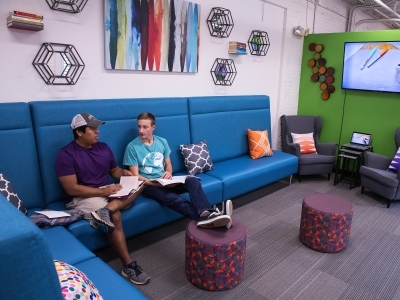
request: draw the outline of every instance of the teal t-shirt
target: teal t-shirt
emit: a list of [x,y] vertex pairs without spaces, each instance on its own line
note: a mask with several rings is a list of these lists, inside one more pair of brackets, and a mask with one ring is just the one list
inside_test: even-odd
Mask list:
[[154,140],[150,146],[146,145],[141,141],[139,137],[136,138],[129,143],[126,148],[123,161],[123,164],[127,166],[138,166],[139,172],[140,175],[147,178],[152,179],[161,177],[165,171],[165,165],[164,160],[170,156],[171,151],[168,144],[166,139],[157,136],[153,136]]

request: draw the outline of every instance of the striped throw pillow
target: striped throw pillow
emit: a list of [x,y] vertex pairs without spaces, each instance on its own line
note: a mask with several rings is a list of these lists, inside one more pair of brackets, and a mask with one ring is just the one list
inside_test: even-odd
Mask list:
[[273,155],[268,138],[268,130],[260,131],[259,130],[253,131],[249,129],[248,130],[248,137],[249,153],[251,158],[253,159],[257,159],[261,157],[267,156],[271,156]]
[[293,143],[296,143],[300,145],[300,150],[301,154],[313,154],[311,153],[317,154],[316,150],[313,136],[313,132],[304,134],[291,133],[293,141]]
[[392,161],[389,166],[388,171],[391,171],[397,174],[400,167],[400,148],[399,148],[396,153]]

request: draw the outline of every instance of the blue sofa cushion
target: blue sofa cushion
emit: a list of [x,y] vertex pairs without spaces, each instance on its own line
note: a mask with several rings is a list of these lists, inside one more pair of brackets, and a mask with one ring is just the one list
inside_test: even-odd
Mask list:
[[128,281],[122,279],[120,274],[118,274],[105,263],[100,259],[96,257],[79,263],[74,266],[86,274],[98,289],[100,293],[104,299],[111,299],[126,300],[130,299],[141,300],[148,299]]
[[27,215],[27,210],[24,205],[22,201],[18,196],[10,182],[4,174],[0,173],[0,193],[12,204],[22,212]]
[[66,300],[84,299],[99,300],[103,299],[95,285],[92,282],[84,273],[75,267],[61,261],[55,260],[54,262],[60,283],[62,295]]
[[209,152],[206,142],[203,140],[198,143],[192,144],[184,144],[180,145],[180,150],[182,155],[184,159],[185,166],[187,171],[190,175],[195,175],[199,173],[203,173],[213,169],[213,164]]

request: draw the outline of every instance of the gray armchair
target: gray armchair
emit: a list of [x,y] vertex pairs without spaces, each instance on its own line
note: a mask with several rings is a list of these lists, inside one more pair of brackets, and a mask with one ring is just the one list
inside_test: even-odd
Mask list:
[[[338,144],[336,143],[319,143],[319,137],[322,126],[322,116],[310,116],[290,115],[292,116],[281,115],[281,139],[283,152],[286,152],[295,155],[299,158],[298,173],[300,183],[302,175],[325,174],[328,174],[328,182],[330,179],[330,175],[332,172],[335,161],[336,160],[335,155]],[[299,144],[293,143],[291,133],[298,133],[300,134],[313,132],[315,146],[318,154],[301,154]]]
[[[364,152],[364,165],[360,169],[361,191],[363,195],[365,188],[366,188],[380,195],[388,200],[387,205],[388,209],[392,200],[400,200],[400,190],[399,186],[400,178],[400,172],[397,174],[387,170],[394,157],[388,157],[375,153],[367,151],[368,152]],[[400,127],[395,130],[395,136],[396,152],[400,145]]]

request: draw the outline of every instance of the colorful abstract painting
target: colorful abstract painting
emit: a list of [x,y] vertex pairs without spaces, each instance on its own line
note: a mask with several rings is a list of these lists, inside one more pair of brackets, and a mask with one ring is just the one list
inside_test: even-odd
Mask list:
[[200,18],[200,5],[195,3],[181,0],[105,0],[105,69],[152,71],[183,72],[191,73],[198,72],[200,28],[199,22]]

